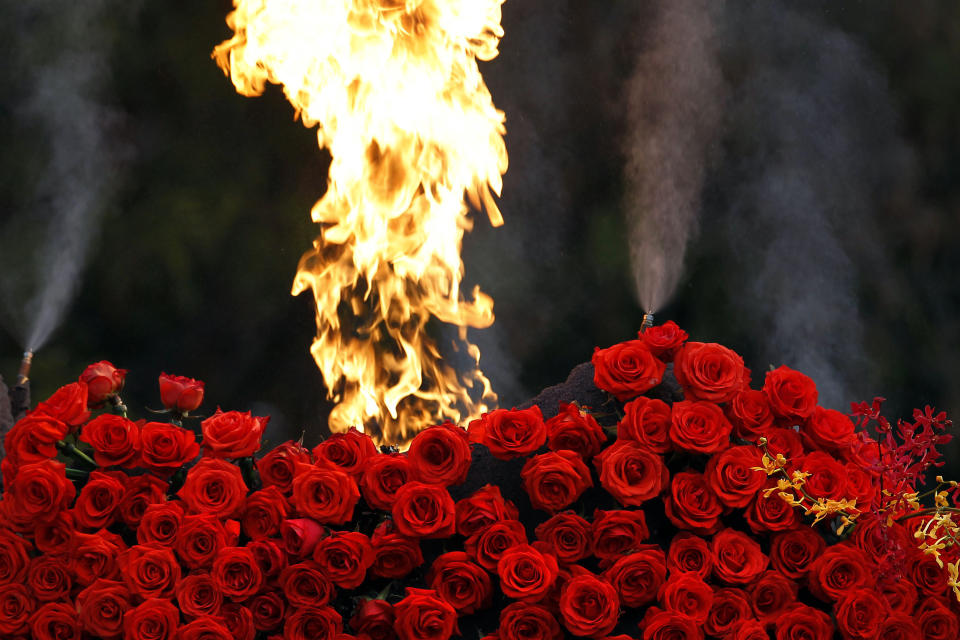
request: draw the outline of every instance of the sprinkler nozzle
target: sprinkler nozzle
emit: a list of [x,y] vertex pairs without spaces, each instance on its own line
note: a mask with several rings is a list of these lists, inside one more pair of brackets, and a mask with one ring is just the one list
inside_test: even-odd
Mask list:
[[641,326],[641,332],[653,326],[654,319],[654,315],[652,311],[647,311],[644,315]]
[[29,375],[34,354],[32,351],[25,351],[23,355],[18,373],[17,380],[18,385],[25,383],[29,379]]

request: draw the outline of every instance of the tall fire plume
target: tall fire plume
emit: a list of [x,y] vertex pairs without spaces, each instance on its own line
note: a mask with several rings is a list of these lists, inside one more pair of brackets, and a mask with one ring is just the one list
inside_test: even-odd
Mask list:
[[[361,426],[381,442],[402,444],[427,425],[447,420],[460,423],[493,407],[497,398],[479,367],[479,349],[467,340],[467,327],[485,328],[493,322],[493,300],[475,287],[468,299],[461,290],[463,267],[460,255],[463,234],[473,226],[466,200],[486,212],[495,227],[503,221],[492,194],[499,195],[507,162],[503,113],[495,108],[476,61],[494,59],[502,34],[500,0],[237,0],[226,21],[236,34],[213,50],[215,59],[243,96],[261,95],[267,82],[280,85],[305,126],[317,128],[319,145],[332,155],[326,192],[311,211],[321,233],[301,259],[291,292],[296,295],[311,288],[316,304],[317,335],[310,349],[335,405],[328,421],[333,432]],[[451,346],[459,364],[453,365],[433,334],[439,321],[458,327],[458,337]]]

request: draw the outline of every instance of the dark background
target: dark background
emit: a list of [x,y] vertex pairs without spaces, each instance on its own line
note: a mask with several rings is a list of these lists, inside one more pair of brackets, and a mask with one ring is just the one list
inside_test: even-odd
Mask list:
[[[723,10],[719,54],[727,89],[723,123],[703,186],[699,233],[691,241],[678,292],[657,319],[674,319],[698,340],[720,342],[742,353],[758,384],[767,365],[792,364],[797,350],[830,352],[831,374],[850,402],[885,395],[892,418],[929,403],[956,415],[960,409],[958,243],[960,236],[960,6],[954,0],[879,1],[869,2],[748,3]],[[298,260],[316,234],[308,212],[325,187],[327,156],[317,149],[315,134],[293,121],[292,110],[276,86],[257,99],[241,98],[209,57],[213,46],[231,35],[224,23],[229,1],[99,5],[95,35],[105,61],[97,96],[114,114],[105,135],[122,151],[107,168],[113,185],[90,218],[97,228],[81,286],[60,327],[37,354],[32,379],[39,399],[102,358],[130,370],[125,400],[133,408],[159,405],[155,379],[161,370],[207,381],[206,412],[218,406],[272,414],[274,428],[317,442],[325,428],[325,391],[308,349],[314,332],[312,299],[288,295]],[[593,348],[632,338],[643,316],[633,288],[624,211],[625,85],[649,40],[656,9],[653,3],[506,0],[499,58],[481,66],[495,103],[507,116],[509,162],[501,203],[506,225],[494,230],[481,214],[463,249],[468,284],[477,283],[495,299],[496,325],[472,337],[482,345],[481,364],[506,405],[518,404],[589,358]],[[53,140],[21,113],[35,70],[23,54],[25,40],[49,58],[63,45],[39,8],[1,22],[4,90],[0,105],[0,234],[37,214],[31,207]],[[776,265],[757,250],[773,247],[781,227],[746,186],[777,157],[808,171],[813,192],[841,194],[853,203],[816,222],[846,259],[809,279],[790,265],[823,264],[793,244]],[[11,320],[0,334],[0,373],[15,376],[24,329]],[[803,287],[809,297],[791,314],[805,330],[792,335],[778,313],[790,288]],[[29,286],[36,276],[10,255],[0,255],[1,278]],[[764,97],[791,93],[797,101],[765,104]],[[802,207],[788,220],[808,230]],[[817,295],[839,290],[843,304]],[[829,146],[840,137],[849,143],[841,152]],[[20,301],[6,297],[7,317]]]

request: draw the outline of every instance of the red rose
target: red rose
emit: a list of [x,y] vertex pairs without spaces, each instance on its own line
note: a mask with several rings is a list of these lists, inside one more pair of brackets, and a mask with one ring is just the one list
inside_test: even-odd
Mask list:
[[117,520],[116,511],[125,489],[124,482],[128,476],[121,472],[109,472],[93,471],[90,475],[86,485],[82,488],[73,507],[74,519],[78,526],[87,529],[93,530],[107,527]]
[[235,545],[237,537],[235,533],[231,533],[218,518],[210,514],[186,515],[174,540],[174,548],[178,556],[188,568],[193,569],[208,567],[212,564],[214,557],[225,547]]
[[597,388],[612,394],[621,402],[625,402],[660,384],[666,367],[665,363],[655,357],[643,340],[632,340],[617,344],[605,349],[596,348],[591,359],[594,369],[594,384]]
[[393,640],[396,636],[394,629],[395,614],[392,605],[381,599],[366,599],[359,604],[350,622],[350,627],[358,634],[367,636],[372,640]]
[[153,543],[145,545],[134,545],[119,555],[118,562],[122,576],[131,594],[141,599],[158,598],[169,598],[173,596],[174,588],[181,576],[181,569],[173,553],[169,548]]
[[357,478],[364,471],[367,461],[378,454],[376,446],[370,436],[360,431],[354,427],[350,427],[346,433],[335,433],[319,444],[313,450],[313,454],[318,464],[324,461]]
[[933,555],[921,552],[913,548],[905,560],[906,570],[906,576],[917,588],[922,596],[940,596],[949,588],[946,571],[938,565],[937,560]]
[[240,471],[235,465],[219,459],[205,458],[189,469],[183,486],[177,494],[185,503],[192,513],[206,513],[222,518],[231,518],[242,511],[248,490]]
[[9,638],[25,633],[28,628],[31,616],[34,612],[37,603],[23,584],[5,585],[0,594],[0,633],[2,637]]
[[449,422],[438,426],[432,426],[416,434],[411,443],[407,455],[416,476],[420,481],[447,486],[460,484],[465,481],[470,467],[472,456],[467,431]]
[[493,456],[502,460],[508,460],[529,455],[541,447],[546,442],[546,427],[538,405],[522,410],[514,410],[499,409],[483,414],[480,418],[469,423],[468,434],[470,441],[479,443],[487,447]]
[[911,617],[905,613],[894,613],[880,624],[880,630],[877,636],[877,640],[922,640],[921,630],[919,624]]
[[603,575],[617,591],[624,606],[629,607],[640,607],[656,601],[659,592],[666,578],[667,570],[663,551],[654,545],[642,545],[637,551],[618,557],[612,565],[606,569]]
[[751,604],[758,619],[763,623],[774,622],[780,613],[795,602],[797,598],[798,587],[796,583],[779,572],[771,570],[764,573],[748,588]]
[[800,424],[813,413],[817,405],[818,393],[814,381],[804,374],[784,366],[766,373],[763,391],[767,396],[772,410],[778,422],[788,425]]
[[809,567],[808,581],[810,591],[817,597],[825,601],[835,601],[851,590],[862,587],[872,587],[875,583],[875,575],[866,556],[861,550],[849,543],[843,543],[829,547],[818,556]]
[[119,519],[132,528],[138,527],[146,510],[150,505],[162,503],[166,500],[166,494],[169,487],[166,482],[150,474],[139,475],[125,480],[125,491],[118,506]]
[[663,611],[651,606],[640,625],[643,632],[642,640],[703,640],[703,633],[700,626],[695,620],[684,614],[669,610]]
[[123,622],[124,636],[132,640],[173,640],[174,636],[179,625],[179,611],[170,601],[157,598],[152,598],[145,601],[135,608],[128,610],[124,615]]
[[283,640],[334,640],[342,633],[342,618],[336,610],[328,606],[322,607],[306,607],[293,610],[287,617],[284,625]]
[[598,470],[601,484],[612,496],[625,506],[639,506],[662,493],[669,483],[669,474],[660,456],[650,452],[636,442],[625,440],[619,440],[593,458]]
[[361,585],[364,580],[367,569],[373,564],[375,557],[373,548],[368,537],[360,532],[352,531],[350,532],[334,532],[329,536],[319,541],[313,553],[313,558],[334,584],[345,589],[353,589]]
[[917,620],[924,640],[951,640],[960,637],[960,622],[955,614],[945,606],[940,604],[933,604],[924,609],[918,608],[919,619]]
[[118,369],[108,361],[103,360],[88,366],[80,376],[78,381],[86,385],[88,392],[88,404],[92,407],[99,407],[108,399],[121,391],[128,371],[124,369]]
[[397,453],[375,455],[368,461],[360,482],[363,496],[369,506],[375,509],[386,511],[390,509],[395,500],[396,493],[403,485],[417,477],[408,456]]
[[176,640],[235,640],[231,630],[224,626],[222,618],[215,618],[207,616],[198,618],[191,622],[179,628],[176,636]]
[[583,411],[576,405],[572,403],[560,403],[558,414],[545,422],[548,446],[552,451],[571,450],[580,455],[584,460],[588,460],[593,456],[601,451],[607,439],[606,435],[601,427],[591,415]]
[[694,620],[699,624],[705,623],[712,607],[714,596],[713,589],[695,574],[691,573],[684,573],[670,577],[662,587],[659,598],[665,610],[674,611],[684,614]]
[[747,535],[739,531],[727,528],[722,530],[715,535],[711,543],[715,562],[713,573],[716,578],[725,583],[735,585],[743,585],[751,583],[766,570],[769,560],[763,553],[758,543]]
[[760,469],[762,454],[758,448],[753,446],[733,446],[710,458],[705,471],[705,475],[721,502],[729,507],[742,508],[754,501],[757,494],[766,482],[766,474]]
[[360,497],[359,487],[351,476],[335,467],[323,467],[298,463],[295,467],[295,476],[292,482],[293,502],[299,514],[312,518],[320,523],[334,525],[346,523],[352,518],[355,506]]
[[459,634],[456,611],[433,590],[410,588],[408,587],[404,598],[395,605],[395,629],[400,640],[447,640],[455,633]]
[[28,553],[32,549],[32,545],[24,538],[4,530],[0,528],[0,586],[7,584],[22,582],[27,570],[27,566],[30,561]]
[[676,449],[711,454],[722,451],[729,446],[729,438],[732,428],[719,406],[710,402],[690,401],[682,401],[673,403],[669,433],[670,439]]
[[519,512],[513,503],[504,499],[500,491],[499,487],[488,484],[473,493],[470,497],[459,500],[456,504],[456,532],[468,538],[481,529],[492,523],[504,520],[516,520]]
[[595,510],[593,516],[592,531],[592,553],[600,559],[609,559],[636,548],[650,536],[643,511],[629,511],[623,510],[605,511]]
[[281,589],[291,606],[303,608],[316,608],[325,606],[332,600],[335,593],[335,587],[329,578],[319,565],[311,561],[291,565],[282,571],[279,582]]
[[196,458],[200,450],[193,432],[186,429],[169,424],[154,422],[146,422],[140,429],[141,458],[144,466],[154,471],[172,473]]
[[[286,603],[281,593],[274,591],[270,591],[255,596],[251,601],[249,606],[252,618],[252,623],[255,630],[263,632],[271,631],[280,627],[283,621],[286,610]],[[374,638],[371,636],[371,640],[386,640]]]
[[[16,466],[33,463],[41,463],[57,456],[56,443],[64,438],[69,431],[68,425],[54,417],[36,413],[32,413],[17,422],[6,435],[4,441],[4,448],[9,462]],[[4,485],[8,487],[10,483],[5,476]]]
[[885,517],[865,514],[857,519],[855,527],[849,539],[860,548],[874,563],[881,564],[891,553],[896,557],[906,557],[909,551],[915,548],[912,534],[902,525],[898,523],[888,524]]
[[804,451],[801,438],[797,432],[792,429],[777,427],[773,427],[765,435],[769,452],[773,455],[782,454],[789,460],[795,460],[803,455]]
[[376,576],[393,579],[405,577],[414,569],[422,564],[424,560],[418,541],[394,532],[386,526],[382,525],[377,527],[371,537],[371,543],[374,549],[375,557],[371,572]]
[[49,523],[56,519],[60,511],[66,509],[75,496],[76,491],[74,485],[66,477],[64,464],[51,460],[23,465],[3,496],[3,501],[9,504],[9,514],[15,519],[34,523]]
[[785,612],[778,618],[776,626],[776,640],[831,640],[834,636],[834,626],[829,616],[823,612],[807,605],[797,604],[791,609]]
[[309,452],[298,443],[292,441],[288,441],[275,447],[255,462],[263,487],[275,486],[285,494],[289,494],[292,489],[292,481],[295,474],[294,470],[296,463],[310,464],[311,460]]
[[756,442],[761,437],[765,436],[772,426],[774,417],[767,396],[760,390],[742,389],[732,396],[726,408],[725,413],[733,428],[733,434],[738,438],[752,442]]
[[723,511],[723,506],[702,474],[691,472],[680,472],[673,478],[669,494],[664,501],[666,515],[674,525],[681,529],[688,530],[705,535],[713,533],[720,528],[719,518]]
[[641,396],[629,402],[624,407],[624,416],[618,424],[617,429],[617,438],[623,440],[631,440],[636,442],[653,453],[663,454],[668,452],[673,448],[669,438],[669,430],[671,422],[671,407],[661,400]]
[[265,577],[272,582],[288,565],[288,560],[286,551],[274,540],[257,540],[247,543],[247,547],[253,553],[257,563]]
[[[56,554],[63,553],[64,548],[69,546],[76,528],[73,519],[73,515],[68,511],[61,511],[58,516],[48,523],[37,523],[33,531],[34,543],[40,552],[50,554]],[[4,503],[0,501],[0,508]]]
[[197,409],[202,402],[204,394],[204,382],[186,377],[161,373],[159,377],[159,386],[161,397],[161,401],[165,408],[182,414],[186,414]]
[[446,487],[418,482],[410,482],[400,488],[396,495],[396,500],[392,508],[392,515],[395,527],[400,534],[413,538],[447,538],[455,533],[455,517],[456,507]]
[[746,518],[749,526],[754,533],[760,533],[766,531],[785,531],[803,526],[800,519],[801,511],[783,499],[777,490],[767,494],[766,489],[777,487],[776,481],[770,478],[761,490],[759,490],[753,502],[746,512]]
[[652,354],[665,361],[672,360],[676,352],[688,338],[688,334],[678,326],[672,319],[662,325],[649,327],[644,331],[638,332],[638,338],[644,342]]
[[73,605],[60,602],[48,602],[35,611],[30,618],[30,631],[32,640],[82,640],[82,630],[76,609]]
[[559,603],[560,612],[565,626],[573,635],[599,638],[609,634],[617,624],[620,610],[620,602],[616,589],[607,582],[589,574],[575,576],[563,586]]
[[768,640],[769,636],[764,626],[755,620],[746,620],[737,626],[728,637],[728,640]]
[[427,582],[435,592],[462,615],[469,615],[489,606],[492,598],[492,588],[489,576],[483,568],[471,561],[466,553],[459,551],[452,551],[438,556],[427,575]]
[[501,581],[500,588],[507,597],[528,602],[538,602],[549,592],[557,576],[559,568],[555,557],[542,553],[530,545],[519,545],[505,551],[498,562],[497,571]]
[[[535,532],[538,540],[543,542],[550,546],[552,552],[561,563],[575,563],[590,555],[591,535],[591,526],[589,522],[571,511],[567,511],[555,515],[537,526]],[[525,536],[523,542],[526,542]]]
[[585,490],[593,485],[589,470],[578,453],[570,450],[562,450],[540,454],[529,459],[521,471],[521,478],[532,505],[536,509],[554,513],[568,506],[577,500]]
[[857,440],[854,424],[848,416],[838,411],[817,406],[812,413],[801,426],[801,433],[809,449],[821,449],[836,453],[855,444]]
[[789,578],[796,580],[804,578],[813,562],[822,554],[826,547],[824,539],[811,528],[803,527],[773,536],[771,543],[770,557],[771,563],[775,568]]
[[264,584],[264,577],[251,551],[245,547],[226,547],[219,552],[213,562],[211,575],[223,595],[235,601],[245,600],[258,592]]
[[284,550],[291,556],[297,558],[303,558],[311,555],[317,544],[325,534],[325,530],[323,526],[308,518],[287,519],[281,524],[280,533]]
[[229,411],[224,413],[219,407],[214,414],[201,422],[203,455],[216,458],[239,458],[251,456],[259,449],[263,432],[270,417],[253,417],[250,412]]
[[86,586],[101,578],[113,580],[119,578],[119,569],[117,563],[117,558],[126,547],[123,541],[118,535],[105,530],[101,530],[89,535],[78,532],[74,533],[69,550],[69,557],[70,569],[77,582],[82,586]]
[[696,400],[718,403],[728,402],[738,392],[749,386],[750,372],[744,365],[743,359],[735,352],[719,344],[711,343],[688,342],[678,351],[674,361],[674,375],[683,389],[685,401]]
[[878,496],[879,487],[875,484],[876,480],[876,476],[857,464],[848,462],[843,465],[846,474],[847,488],[847,496],[856,501],[856,505],[859,510],[864,511],[869,510],[873,502]]
[[78,594],[76,602],[79,619],[85,631],[92,636],[106,640],[120,637],[123,632],[123,620],[125,612],[131,608],[130,595],[126,588],[122,583],[110,580],[98,579]]
[[262,539],[276,536],[280,531],[281,525],[288,515],[289,507],[286,499],[276,486],[270,486],[247,496],[241,519],[242,528],[245,534],[252,539]]
[[846,638],[852,639],[874,639],[879,632],[881,622],[891,613],[885,601],[871,589],[859,588],[846,592],[836,604],[835,611],[837,625]]
[[72,581],[69,571],[69,564],[65,556],[54,556],[44,554],[33,558],[30,562],[26,577],[25,583],[29,588],[34,597],[41,602],[61,601],[66,599],[72,588]]
[[[752,618],[751,606],[741,590],[730,588],[720,588],[715,591],[712,604],[704,625],[705,632],[711,636],[721,638],[728,638],[743,624]],[[765,631],[762,636],[762,640],[768,640]]]
[[838,500],[847,497],[847,485],[845,468],[838,461],[829,454],[821,451],[814,451],[799,459],[797,462],[801,470],[811,475],[806,478],[804,486],[805,491],[815,498],[824,498]]
[[45,401],[38,403],[32,414],[40,414],[50,416],[67,424],[72,427],[76,427],[87,421],[91,415],[87,407],[88,403],[88,390],[86,385],[80,382],[64,385]]
[[136,466],[139,460],[140,436],[140,429],[137,424],[121,416],[110,414],[103,414],[93,419],[82,427],[79,439],[91,445],[95,462],[102,467],[116,466],[131,467]]
[[893,613],[912,614],[916,605],[918,600],[918,596],[916,588],[907,581],[903,580],[892,581],[890,580],[880,580],[877,585],[877,592],[887,603]]
[[224,626],[230,630],[233,640],[254,640],[256,633],[253,622],[253,617],[249,608],[241,604],[235,602],[225,603],[221,612],[221,616]]
[[501,640],[562,640],[563,632],[553,613],[543,606],[521,602],[517,602],[509,605],[501,611],[497,637]]
[[673,539],[668,547],[667,566],[671,574],[678,573],[694,573],[704,580],[711,574],[715,561],[714,554],[707,541],[702,538],[686,532],[680,532]]
[[480,529],[467,538],[464,545],[468,555],[487,570],[492,572],[496,570],[497,564],[505,551],[518,545],[522,545],[528,542],[524,526],[518,520],[503,520],[488,525]]
[[210,573],[203,572],[201,573],[192,573],[186,576],[176,584],[175,594],[180,610],[188,617],[219,616],[223,603],[223,595]]

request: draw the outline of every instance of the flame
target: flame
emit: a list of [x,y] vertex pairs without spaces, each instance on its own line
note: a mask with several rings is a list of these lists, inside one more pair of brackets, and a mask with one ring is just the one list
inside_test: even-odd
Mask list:
[[[306,127],[316,126],[320,148],[328,148],[332,156],[326,193],[312,208],[312,219],[322,227],[312,249],[302,256],[292,289],[294,296],[311,288],[315,299],[317,332],[311,351],[335,405],[329,419],[331,430],[344,431],[351,426],[366,427],[380,442],[403,443],[424,427],[447,419],[460,423],[495,407],[496,397],[479,367],[479,349],[467,341],[467,327],[488,327],[494,320],[492,299],[475,288],[468,300],[461,291],[463,272],[460,250],[464,233],[473,227],[464,197],[487,214],[494,227],[503,223],[492,193],[499,196],[507,163],[503,112],[495,108],[476,61],[494,59],[502,36],[500,0],[236,0],[226,22],[236,34],[215,48],[213,56],[243,96],[262,94],[267,82],[280,85]],[[436,329],[434,319],[459,328],[453,349],[467,366],[450,364],[431,335]]]

